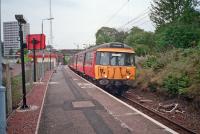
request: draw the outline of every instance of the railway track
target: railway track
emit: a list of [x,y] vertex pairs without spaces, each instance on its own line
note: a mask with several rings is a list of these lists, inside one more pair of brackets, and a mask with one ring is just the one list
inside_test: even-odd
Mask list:
[[148,108],[137,102],[132,99],[131,95],[126,95],[128,94],[124,95],[119,97],[118,98],[132,106],[146,114],[156,120],[169,127],[177,132],[181,134],[198,134],[192,130],[191,130],[187,128],[185,128],[185,127],[162,115],[153,110]]
[[[153,110],[148,108],[137,102],[132,99],[131,95],[125,94],[127,95],[119,96],[115,96],[118,98],[128,104],[132,106],[140,111],[141,111],[152,118],[158,121],[172,129],[181,134],[198,134],[192,130],[185,127],[162,115]],[[104,90],[108,92],[105,88]],[[110,91],[109,93],[113,95]],[[83,78],[85,79],[84,76]]]

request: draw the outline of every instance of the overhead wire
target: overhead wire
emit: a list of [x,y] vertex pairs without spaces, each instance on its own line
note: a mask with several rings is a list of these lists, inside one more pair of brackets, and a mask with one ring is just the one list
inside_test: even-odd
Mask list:
[[[131,24],[132,26],[143,20],[147,17],[148,17],[149,11],[150,13],[149,9],[147,9],[142,12],[142,13],[135,17],[130,20],[124,24],[119,27],[118,29],[124,29],[124,27],[129,25]],[[126,6],[129,2],[129,0],[127,1],[113,14],[104,24],[105,25],[111,21],[122,9],[126,7]],[[138,25],[142,25],[150,21],[146,21],[144,22],[143,22],[140,24]],[[128,30],[124,30],[127,32],[128,32],[132,29],[130,27]],[[85,42],[87,42],[91,39],[89,39]]]
[[[126,7],[130,0],[128,0],[114,13],[109,19],[108,17],[107,21],[104,21],[106,22],[102,25],[104,26],[110,22],[115,16],[116,18],[116,16],[122,9]],[[85,42],[87,42],[91,39],[89,39]]]
[[103,25],[105,25],[111,21],[125,6],[126,8],[126,6],[129,2],[129,0],[127,0],[114,14],[106,21],[105,22]]
[[[134,26],[140,27],[138,26],[141,26],[149,22],[150,22],[152,21],[149,20],[145,21]],[[132,28],[131,28],[127,30],[126,31],[126,32],[130,32]]]
[[119,27],[120,28],[122,28],[130,24],[136,23],[147,17],[149,12],[148,10],[144,10],[142,13],[130,20],[124,24]]
[[146,15],[144,16],[138,20],[133,22],[132,24],[131,22],[131,27],[133,27],[135,25],[148,17],[148,15]]

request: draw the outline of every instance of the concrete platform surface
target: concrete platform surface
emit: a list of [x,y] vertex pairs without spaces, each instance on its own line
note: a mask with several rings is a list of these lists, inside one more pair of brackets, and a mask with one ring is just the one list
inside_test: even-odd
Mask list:
[[97,87],[89,82],[83,79],[70,70],[67,66],[59,66],[56,73],[54,73],[48,88],[45,100],[44,107],[42,114],[38,133],[41,134],[131,134],[129,133],[138,134],[163,134],[176,133],[176,132],[156,121],[145,115],[139,111],[115,98],[110,95],[101,89]]

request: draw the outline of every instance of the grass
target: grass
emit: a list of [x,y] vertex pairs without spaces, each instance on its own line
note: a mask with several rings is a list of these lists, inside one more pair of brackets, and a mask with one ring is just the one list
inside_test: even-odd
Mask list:
[[19,75],[14,77],[13,77],[11,81],[12,89],[12,100],[13,108],[17,108],[18,106],[18,104],[22,98],[22,89],[21,91],[22,87],[21,85],[22,81],[21,75]]
[[[12,94],[12,99],[13,107],[14,109],[18,107],[18,105],[22,99],[22,79],[21,75],[17,75],[17,76],[11,78],[11,82]],[[27,76],[31,76],[31,70],[27,70],[26,73],[26,93],[28,93],[32,88],[32,80]]]

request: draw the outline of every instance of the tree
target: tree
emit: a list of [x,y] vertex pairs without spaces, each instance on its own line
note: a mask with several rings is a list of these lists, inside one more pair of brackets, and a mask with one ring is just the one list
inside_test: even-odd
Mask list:
[[181,48],[185,48],[197,46],[198,42],[200,39],[200,29],[197,28],[191,25],[186,24],[184,25],[178,24],[180,25],[174,24],[170,24],[166,26],[159,29],[156,34],[156,43],[161,46],[160,47],[162,50],[162,48],[166,50],[166,48],[172,48],[170,47]]
[[103,27],[99,29],[96,34],[96,44],[98,45],[104,43],[112,42],[116,41],[116,35],[118,32],[116,29],[107,27]]
[[153,0],[153,2],[151,5],[150,19],[155,23],[156,27],[159,27],[165,24],[166,24],[180,20],[184,20],[188,21],[187,19],[191,20],[193,18],[191,18],[192,16],[195,17],[196,12],[195,8],[197,7],[199,3],[198,0]]
[[128,35],[125,40],[125,43],[129,45],[134,47],[135,45],[139,44],[143,44],[149,47],[153,47],[154,43],[155,45],[154,40],[154,33],[145,31],[144,30],[137,27],[133,27],[131,30],[131,31]]
[[137,27],[133,27],[131,30],[131,31],[126,38],[124,42],[130,46],[131,46],[136,50],[136,54],[139,56],[141,56],[145,55],[149,53],[151,49],[153,49],[155,44],[154,39],[154,33],[150,32],[147,32],[142,29],[141,29]]
[[115,37],[115,41],[118,42],[124,43],[124,41],[128,35],[128,33],[124,31],[120,31],[116,33]]

